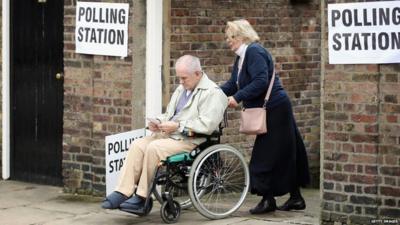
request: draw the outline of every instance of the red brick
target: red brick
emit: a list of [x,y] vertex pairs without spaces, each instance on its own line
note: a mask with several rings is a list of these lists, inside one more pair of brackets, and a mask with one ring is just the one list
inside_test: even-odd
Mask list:
[[112,122],[118,124],[118,123],[121,124],[130,124],[132,121],[133,120],[129,117],[113,117]]
[[333,171],[334,165],[333,163],[324,163],[323,168],[324,166],[324,170],[326,170]]
[[348,134],[342,133],[326,133],[326,140],[339,141],[346,141],[350,138],[348,138]]
[[398,161],[398,160],[397,158],[392,156],[393,155],[388,155],[384,157],[385,159],[384,164],[389,165],[397,165]]
[[376,145],[370,145],[364,144],[363,147],[363,153],[376,154],[378,151],[378,146]]
[[365,168],[365,173],[368,174],[376,175],[377,173],[377,166],[370,166],[366,165]]
[[334,153],[332,157],[333,160],[339,162],[347,162],[349,157],[349,155],[348,154],[338,153]]
[[377,158],[376,156],[362,155],[353,155],[351,161],[351,162],[356,163],[365,164],[369,164],[376,163],[377,162]]
[[375,186],[368,186],[364,188],[364,193],[369,194],[376,194],[378,193],[377,188],[378,190],[378,187],[374,185]]
[[357,142],[361,143],[359,142],[372,143],[377,143],[378,137],[377,135],[366,135],[357,134],[353,135],[350,135],[350,140],[353,142]]
[[332,180],[337,181],[347,182],[348,180],[348,175],[341,173],[333,173],[332,176]]
[[398,186],[397,188],[381,186],[380,188],[379,186],[380,194],[387,196],[396,197],[400,197],[400,189]]
[[387,185],[396,186],[396,178],[392,177],[384,177],[384,184]]
[[332,176],[331,173],[324,172],[323,175],[323,179],[328,181],[331,180],[332,180]]
[[380,168],[380,173],[384,175],[387,175],[400,177],[400,167],[391,167],[385,166]]
[[171,15],[181,17],[185,16],[189,16],[189,10],[185,9],[172,9],[171,11]]
[[352,115],[351,117],[352,121],[357,122],[372,123],[377,121],[377,117],[373,115]]
[[93,115],[93,121],[100,122],[111,122],[111,117],[107,115]]
[[364,175],[350,175],[350,177],[349,181],[351,182],[363,184],[375,184],[377,182],[378,178],[376,176],[368,175],[370,176]]
[[344,145],[343,143],[342,149],[343,151],[348,152],[354,152],[354,145],[352,144],[345,143]]
[[84,162],[88,163],[92,162],[92,156],[90,155],[85,155],[79,154],[81,155],[77,155],[76,158],[77,162]]
[[345,172],[355,172],[355,165],[351,164],[345,164],[347,165],[343,165],[345,166],[343,167]]
[[398,117],[395,115],[387,115],[386,117],[386,121],[390,123],[397,123],[398,121]]

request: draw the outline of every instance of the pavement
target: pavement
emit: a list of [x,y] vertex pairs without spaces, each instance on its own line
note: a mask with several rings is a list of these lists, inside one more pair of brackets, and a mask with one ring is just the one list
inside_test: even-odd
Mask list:
[[[164,224],[160,216],[159,210],[160,206],[156,201],[153,209],[148,216],[142,217],[116,210],[104,210],[99,206],[103,198],[64,193],[61,187],[50,186],[6,180],[0,180],[0,225],[112,225],[121,225]],[[249,209],[257,204],[260,198],[249,194],[240,209],[231,216],[225,219],[217,220],[210,220],[202,216],[193,208],[183,211],[177,224],[204,225],[285,225],[301,224],[304,225],[319,224],[320,200],[319,189],[303,189],[302,193],[307,203],[307,209],[300,211],[291,211],[289,212],[279,211],[255,216],[248,213]],[[277,203],[280,204],[287,200],[288,196],[277,197]]]

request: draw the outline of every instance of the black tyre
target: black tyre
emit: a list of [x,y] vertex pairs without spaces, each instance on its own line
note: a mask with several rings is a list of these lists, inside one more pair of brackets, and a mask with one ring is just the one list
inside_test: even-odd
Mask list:
[[170,205],[169,205],[168,201],[164,201],[160,209],[160,212],[162,220],[166,223],[169,224],[175,223],[179,220],[181,212],[180,204],[176,201],[173,201],[173,202],[175,209],[176,210],[171,209]]

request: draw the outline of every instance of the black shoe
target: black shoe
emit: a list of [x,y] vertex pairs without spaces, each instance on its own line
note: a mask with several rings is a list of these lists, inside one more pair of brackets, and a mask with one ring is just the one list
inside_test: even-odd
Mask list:
[[281,206],[277,209],[283,211],[296,210],[303,210],[307,207],[306,206],[304,199],[302,197],[294,199],[290,198]]
[[102,203],[102,208],[107,209],[115,209],[119,208],[120,204],[127,200],[128,198],[123,194],[119,192],[115,191],[114,191],[105,198]]
[[276,210],[276,203],[274,198],[263,198],[255,207],[249,210],[250,213],[253,214],[261,214],[271,212]]
[[127,200],[120,204],[120,209],[124,211],[125,210],[138,210],[144,207],[145,203],[145,199],[139,196],[135,195],[133,196]]

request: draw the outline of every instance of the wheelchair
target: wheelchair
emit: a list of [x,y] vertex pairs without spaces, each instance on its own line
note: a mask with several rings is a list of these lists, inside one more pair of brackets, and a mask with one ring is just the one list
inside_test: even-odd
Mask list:
[[219,130],[208,136],[204,135],[207,140],[191,151],[173,155],[162,161],[158,165],[149,190],[149,195],[146,199],[145,205],[142,209],[130,212],[140,216],[144,216],[151,212],[153,204],[152,194],[161,205],[160,212],[162,220],[168,224],[178,222],[182,210],[193,206],[200,214],[210,219],[221,219],[227,217],[239,209],[244,201],[249,188],[249,172],[247,164],[242,154],[236,149],[229,145],[219,143],[222,132],[222,126]]

